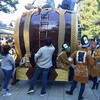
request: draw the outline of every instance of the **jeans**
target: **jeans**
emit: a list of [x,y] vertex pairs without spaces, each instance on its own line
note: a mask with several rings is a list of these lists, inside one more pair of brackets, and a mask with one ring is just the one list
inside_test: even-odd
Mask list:
[[41,93],[45,93],[46,92],[46,88],[48,76],[49,68],[41,68],[37,66],[37,67],[31,81],[31,84],[29,90],[30,90],[34,89],[34,85],[35,85],[38,78],[41,72],[42,72],[42,88]]
[[[83,93],[85,89],[85,83],[81,83],[81,89],[80,87],[79,97],[82,97]],[[78,82],[74,81],[73,80],[70,92],[72,92],[73,94],[73,92],[76,87],[77,83]]]
[[3,88],[7,91],[8,91],[8,85],[12,75],[12,70],[7,70],[3,69],[4,75],[5,76],[4,80],[4,84]]
[[0,92],[2,90],[1,85],[0,83]]

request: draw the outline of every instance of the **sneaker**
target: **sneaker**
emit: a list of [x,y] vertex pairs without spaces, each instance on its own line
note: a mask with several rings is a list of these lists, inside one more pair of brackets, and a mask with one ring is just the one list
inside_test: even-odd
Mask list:
[[99,83],[96,83],[96,89],[98,89]]
[[83,100],[85,98],[82,96],[77,98],[79,99],[77,100]]
[[91,89],[94,90],[96,87],[96,85],[93,85]]
[[3,96],[11,96],[12,94],[8,92],[7,91],[4,95],[3,93]]
[[29,94],[34,93],[34,90],[30,90],[26,93]]
[[72,92],[68,91],[66,91],[66,94],[70,95],[74,94]]
[[40,96],[45,96],[46,94],[46,92],[41,93],[43,92],[41,92]]

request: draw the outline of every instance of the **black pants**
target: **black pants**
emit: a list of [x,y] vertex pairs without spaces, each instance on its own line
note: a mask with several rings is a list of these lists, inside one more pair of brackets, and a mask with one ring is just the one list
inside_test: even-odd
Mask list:
[[74,69],[71,67],[69,67],[69,81],[72,81],[74,76]]
[[[80,92],[79,93],[79,97],[82,97],[83,93],[85,89],[85,83],[81,83]],[[73,92],[76,87],[77,83],[78,82],[74,81],[73,80],[70,92],[72,92],[73,94]]]

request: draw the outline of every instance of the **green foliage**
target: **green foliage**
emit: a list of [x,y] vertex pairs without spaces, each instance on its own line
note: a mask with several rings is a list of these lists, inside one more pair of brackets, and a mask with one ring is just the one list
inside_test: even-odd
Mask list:
[[18,0],[0,0],[0,11],[2,11],[6,13],[15,11],[16,9],[16,4],[18,4]]
[[79,19],[80,17],[80,22],[82,26],[82,35],[85,34],[87,34],[89,38],[90,38],[95,35],[98,35],[99,37],[100,33],[100,26],[95,25],[93,22],[97,19],[99,18],[100,20],[100,0],[84,0],[82,2],[81,0],[80,8],[80,13],[79,11],[80,15]]

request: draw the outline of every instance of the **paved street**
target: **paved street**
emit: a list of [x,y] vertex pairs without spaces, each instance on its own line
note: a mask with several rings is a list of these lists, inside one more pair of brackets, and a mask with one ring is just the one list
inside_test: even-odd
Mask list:
[[[6,97],[0,96],[0,100],[77,100],[78,95],[79,91],[80,85],[78,84],[76,89],[75,90],[73,95],[71,96],[65,94],[66,89],[69,90],[70,86],[70,84],[65,82],[55,82],[51,85],[52,84],[48,83],[47,90],[47,94],[43,97],[40,96],[41,87],[40,82],[36,85],[35,90],[36,90],[35,93],[34,93],[30,95],[29,95],[26,93],[28,89],[29,83],[30,82],[25,81],[21,81],[19,82],[15,85],[14,86],[10,86],[12,95],[8,97]],[[86,88],[84,94],[84,98],[85,96],[84,100],[100,100],[100,85],[98,90],[91,90],[91,85],[92,85],[90,81],[86,86]]]

